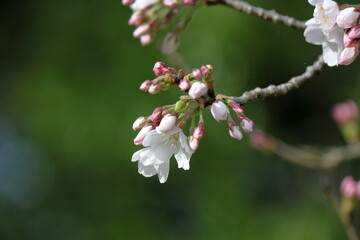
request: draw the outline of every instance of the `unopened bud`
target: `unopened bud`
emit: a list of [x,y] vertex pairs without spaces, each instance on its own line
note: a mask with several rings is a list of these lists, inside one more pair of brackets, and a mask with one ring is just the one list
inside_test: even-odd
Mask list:
[[201,82],[196,82],[192,84],[188,93],[191,98],[196,99],[202,96],[207,93],[208,89],[206,85],[207,84],[205,84]]
[[147,134],[148,133],[154,129],[155,128],[151,125],[147,125],[149,126],[144,126],[137,135],[134,140],[134,144],[137,145],[141,145],[143,141]]
[[240,117],[241,125],[242,129],[246,132],[252,132],[253,130],[253,121],[248,118],[244,117],[242,117],[241,119]]
[[122,4],[125,6],[128,6],[135,2],[135,0],[122,0]]
[[179,100],[179,101],[176,102],[174,110],[177,111],[179,111],[185,108],[185,104],[186,105],[184,101]]
[[336,22],[338,26],[345,29],[350,28],[356,25],[360,14],[360,13],[353,10],[355,9],[354,7],[350,7],[340,11],[337,17]]
[[356,39],[360,38],[360,25],[356,25],[358,26],[353,27],[346,32],[347,33],[347,37],[351,39]]
[[203,76],[207,78],[208,77],[210,76],[213,70],[213,67],[212,66],[208,64],[209,65],[204,66],[203,64],[201,67],[201,72]]
[[164,38],[161,49],[161,52],[166,55],[168,55],[172,53],[176,50],[179,45],[179,43],[178,34],[170,33],[168,33]]
[[201,70],[197,68],[194,68],[192,72],[192,74],[195,78],[200,79],[202,76]]
[[339,103],[335,105],[334,106],[331,113],[333,118],[338,124],[342,124],[354,119],[356,119],[358,116],[358,108],[355,102],[353,101],[346,101],[348,102]]
[[161,119],[163,108],[164,107],[157,107],[153,112],[148,118],[149,121],[155,122],[159,122]]
[[131,27],[132,25],[136,26],[140,26],[141,25],[143,21],[143,17],[141,13],[141,11],[135,11],[131,16],[128,22],[128,23]]
[[153,68],[153,70],[154,74],[158,77],[164,75],[167,71],[166,72],[167,67],[164,63],[160,62],[156,62]]
[[152,84],[153,83],[149,80],[144,81],[141,85],[140,88],[141,91],[145,91],[149,90],[149,89]]
[[133,35],[136,38],[138,38],[148,33],[149,33],[150,29],[150,25],[148,23],[144,23],[139,26],[134,30]]
[[227,119],[227,107],[222,101],[216,100],[211,106],[211,111],[212,115],[216,121],[225,120]]
[[197,0],[183,0],[183,4],[185,5],[192,6],[196,4]]
[[276,142],[270,137],[267,134],[260,130],[256,130],[250,134],[250,139],[253,146],[260,149],[270,150],[270,151],[274,149],[276,146]]
[[136,119],[135,122],[134,122],[132,127],[134,131],[137,130],[141,129],[147,122],[145,117],[140,117]]
[[196,151],[199,145],[199,140],[192,136],[190,137],[189,138],[189,145],[192,151]]
[[180,79],[179,88],[183,91],[187,91],[191,86],[191,84],[189,80],[187,79],[182,79],[181,81]]
[[170,8],[174,8],[178,6],[178,1],[176,0],[163,0],[163,5]]
[[140,38],[140,41],[142,45],[143,46],[144,46],[152,42],[153,39],[152,38],[150,34],[144,34],[146,35],[142,35]]
[[149,90],[148,90],[150,94],[156,94],[160,92],[161,88],[162,87],[158,84],[154,84],[150,86]]
[[232,109],[236,112],[239,113],[243,113],[243,110],[239,104],[235,102],[231,101],[229,104]]
[[350,47],[348,48],[344,48],[344,49],[341,54],[340,57],[339,61],[339,65],[348,65],[352,63],[357,57],[359,53],[359,51],[357,47]]
[[229,132],[230,136],[238,140],[241,140],[243,136],[241,132],[237,126],[232,126],[229,128]]
[[157,131],[161,133],[165,133],[173,129],[174,128],[177,121],[178,120],[176,116],[172,114],[168,114],[162,119],[159,125],[156,129]]
[[196,139],[200,140],[204,135],[204,123],[202,122],[200,122],[198,126],[195,127],[193,131],[193,135]]
[[356,195],[357,184],[351,176],[346,176],[342,181],[340,188],[342,195],[348,198],[354,198]]

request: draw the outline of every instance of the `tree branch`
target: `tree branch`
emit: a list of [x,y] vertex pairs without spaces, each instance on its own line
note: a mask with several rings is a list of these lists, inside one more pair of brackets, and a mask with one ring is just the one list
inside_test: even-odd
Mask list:
[[251,15],[257,16],[266,20],[268,20],[276,24],[281,24],[290,27],[298,29],[305,29],[305,23],[289,16],[283,15],[280,14],[273,10],[266,10],[262,8],[253,6],[247,2],[239,0],[220,0],[215,2],[209,1],[208,0],[207,5],[223,5]]
[[274,85],[270,85],[265,88],[260,88],[258,87],[250,91],[245,92],[239,97],[229,97],[234,101],[242,105],[248,102],[253,100],[265,98],[271,96],[279,96],[284,95],[290,91],[299,88],[303,84],[311,79],[315,75],[321,71],[324,64],[323,59],[321,54],[317,60],[311,65],[307,67],[305,72],[298,76],[293,77],[287,82],[276,86]]

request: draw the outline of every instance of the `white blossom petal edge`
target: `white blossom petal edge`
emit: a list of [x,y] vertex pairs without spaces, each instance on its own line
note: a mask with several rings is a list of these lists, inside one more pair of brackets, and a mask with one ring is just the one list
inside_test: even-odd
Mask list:
[[149,177],[153,176],[157,174],[159,179],[160,183],[165,183],[168,177],[170,168],[170,159],[172,155],[175,155],[179,168],[182,168],[187,171],[190,167],[189,163],[193,152],[190,148],[188,142],[187,138],[179,127],[175,127],[168,132],[164,133],[161,132],[156,129],[149,132],[146,136],[142,143],[145,148],[138,151],[134,153],[132,157],[132,161],[134,162],[138,161],[138,172],[145,177]]

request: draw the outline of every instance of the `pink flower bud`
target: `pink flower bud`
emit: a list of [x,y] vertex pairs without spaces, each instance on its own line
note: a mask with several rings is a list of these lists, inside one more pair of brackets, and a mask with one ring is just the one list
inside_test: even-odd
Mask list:
[[151,125],[146,125],[148,126],[143,127],[137,135],[134,140],[134,144],[137,145],[141,145],[143,141],[147,134],[148,133],[154,129],[155,128]]
[[243,136],[238,127],[236,126],[232,126],[229,128],[229,132],[230,136],[238,140],[241,140]]
[[135,2],[135,0],[122,0],[122,4],[125,6],[128,6]]
[[206,85],[206,84],[203,83],[198,81],[192,84],[188,93],[191,98],[196,99],[207,93],[208,89]]
[[236,112],[239,113],[243,113],[243,110],[239,104],[235,102],[231,101],[229,104],[232,109]]
[[353,39],[354,40],[360,38],[360,25],[357,25],[357,26],[350,28],[349,31],[346,32],[346,34],[349,39]]
[[198,79],[200,79],[202,76],[200,69],[196,68],[194,68],[192,72],[193,76]]
[[216,100],[211,106],[211,112],[215,120],[219,122],[221,120],[226,120],[227,118],[227,107],[222,101]]
[[178,1],[176,0],[163,0],[163,5],[170,8],[174,8],[178,6]]
[[357,47],[350,47],[348,48],[344,48],[340,56],[339,63],[341,65],[348,65],[350,64],[355,60],[359,53],[359,51]]
[[136,38],[138,38],[150,32],[150,25],[148,23],[144,23],[139,26],[134,30],[133,35]]
[[347,29],[349,30],[346,30],[343,38],[344,46],[346,48],[347,48],[351,47],[356,46],[357,42],[357,41],[358,40],[349,38],[348,32],[349,33],[351,29]]
[[160,91],[161,90],[161,86],[158,84],[154,84],[152,85],[151,85],[148,91],[150,94],[158,94]]
[[177,120],[177,116],[170,114],[168,114],[162,119],[159,125],[156,129],[157,131],[161,133],[164,133],[168,132],[174,128],[178,119]]
[[358,108],[355,102],[353,101],[346,101],[348,102],[340,103],[336,104],[332,109],[332,116],[335,121],[339,124],[342,124],[349,121],[357,118],[358,116]]
[[240,120],[242,124],[241,126],[244,131],[247,132],[252,132],[253,130],[253,121],[248,118],[244,117],[240,118]]
[[360,14],[359,12],[355,12],[353,7],[350,7],[343,10],[341,10],[337,17],[336,22],[338,26],[345,29],[350,28],[356,25]]
[[199,125],[195,127],[193,131],[193,135],[196,139],[200,140],[204,135],[204,123],[202,122],[200,123],[199,124]]
[[194,137],[189,137],[189,145],[191,150],[196,151],[199,145],[199,140]]
[[356,196],[356,194],[357,184],[351,176],[346,176],[342,181],[340,188],[342,195],[343,195],[348,198],[352,198]]
[[212,66],[208,64],[209,65],[204,66],[203,64],[201,67],[201,71],[202,75],[206,77],[210,76],[211,72],[213,71],[213,67]]
[[128,23],[131,27],[132,25],[136,26],[140,26],[141,25],[143,21],[143,17],[141,11],[135,11],[131,16],[128,22]]
[[160,76],[164,75],[167,71],[167,69],[166,71],[167,67],[164,63],[160,62],[156,62],[153,68],[153,71],[156,76]]
[[183,4],[185,5],[192,6],[196,4],[197,0],[183,0]]
[[164,107],[157,107],[153,112],[148,118],[149,121],[155,122],[159,122],[161,119],[163,108]]
[[149,89],[152,84],[152,82],[148,80],[145,81],[141,84],[140,89],[141,91],[145,91],[149,90]]
[[152,38],[150,34],[144,34],[146,35],[142,35],[140,38],[140,41],[142,45],[143,46],[144,46],[152,42],[153,39]]
[[267,148],[269,141],[268,137],[267,136],[264,132],[260,130],[257,130],[250,134],[250,139],[254,147],[259,148]]
[[191,86],[191,84],[189,80],[187,79],[182,79],[181,81],[180,79],[179,88],[183,91],[187,91]]
[[140,117],[136,119],[135,122],[134,122],[132,127],[134,131],[137,130],[141,129],[147,122],[145,117]]

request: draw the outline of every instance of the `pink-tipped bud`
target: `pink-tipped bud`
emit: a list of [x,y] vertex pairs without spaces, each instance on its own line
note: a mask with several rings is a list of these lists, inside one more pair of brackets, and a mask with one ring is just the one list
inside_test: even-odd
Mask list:
[[253,121],[246,117],[241,117],[240,120],[241,121],[241,125],[242,129],[246,132],[252,132],[253,130]]
[[238,140],[241,140],[243,136],[241,132],[237,126],[232,126],[229,128],[229,132],[230,136]]
[[340,188],[342,195],[348,198],[354,198],[356,195],[357,184],[351,176],[346,176],[342,181]]
[[355,102],[353,101],[346,101],[348,102],[340,103],[336,104],[332,109],[332,111],[331,113],[333,118],[338,124],[342,124],[349,121],[357,118],[358,116],[358,108]]
[[200,123],[199,124],[199,125],[195,127],[193,131],[193,135],[196,139],[200,140],[204,135],[204,123],[202,122]]
[[360,14],[360,13],[353,10],[355,9],[354,7],[350,7],[340,11],[337,17],[336,22],[338,26],[345,29],[350,28],[356,25]]
[[136,119],[135,122],[134,122],[132,127],[134,131],[137,130],[141,129],[147,122],[145,117],[140,117]]
[[197,68],[194,68],[192,72],[193,76],[198,79],[200,79],[202,76],[201,70]]
[[201,71],[202,75],[206,77],[210,76],[213,70],[213,67],[212,66],[208,64],[209,65],[204,66],[203,64],[201,67]]
[[340,57],[339,61],[339,65],[348,65],[352,63],[357,57],[359,55],[359,51],[357,47],[347,47],[349,48],[344,48],[344,49],[341,54]]
[[353,39],[354,40],[360,38],[360,25],[356,25],[358,26],[353,27],[346,32],[346,34],[349,39]]
[[229,104],[232,109],[236,112],[239,113],[243,113],[243,110],[239,104],[235,102],[231,101]]
[[139,26],[134,30],[133,35],[136,38],[138,38],[150,32],[150,25],[148,23],[144,23]]
[[188,139],[190,148],[192,151],[196,151],[199,145],[199,140],[194,137],[190,136],[192,137],[189,137],[189,141]]
[[157,131],[161,133],[165,133],[168,132],[174,128],[178,119],[177,116],[170,114],[168,114],[162,119],[159,125],[156,129]]
[[147,81],[144,81],[141,85],[139,89],[142,91],[145,91],[149,90],[149,89],[152,84],[153,83],[149,80],[145,80]]
[[180,41],[179,42],[178,34],[177,34],[170,32],[164,38],[161,48],[161,52],[166,55],[168,55],[172,53],[176,50],[179,45]]
[[155,122],[159,122],[161,119],[163,108],[164,107],[157,107],[153,112],[148,118],[149,121]]
[[212,115],[216,121],[225,120],[227,119],[227,107],[222,101],[216,100],[211,106],[211,111]]
[[187,91],[191,86],[191,84],[189,80],[187,79],[182,79],[181,81],[180,79],[179,88],[183,91]]
[[152,42],[153,39],[150,34],[144,34],[146,35],[142,35],[140,38],[140,41],[142,45],[143,46],[144,46]]
[[141,145],[143,141],[147,134],[148,133],[154,129],[155,128],[151,125],[146,125],[148,126],[144,126],[137,135],[134,140],[134,144],[137,145]]
[[347,29],[349,30],[346,30],[343,38],[344,46],[346,48],[353,47],[357,45],[357,41],[356,39],[352,39],[348,37],[350,36],[347,34],[351,31],[348,31],[351,29]]
[[163,0],[163,5],[170,8],[174,8],[178,6],[178,1],[176,0]]
[[192,6],[196,4],[197,0],[183,0],[183,4],[185,5]]
[[192,84],[188,93],[191,98],[196,99],[202,96],[207,93],[208,89],[206,85],[207,84],[205,84],[201,82],[196,82]]
[[153,71],[156,76],[160,76],[164,75],[167,71],[167,67],[164,63],[160,62],[156,62],[153,68]]
[[135,2],[135,0],[122,0],[122,4],[125,6],[128,6]]
[[128,23],[131,27],[132,25],[136,26],[140,26],[141,25],[143,21],[143,17],[141,11],[135,11],[131,16],[128,22]]
[[158,94],[160,91],[161,90],[161,86],[158,84],[154,84],[152,85],[151,85],[148,91],[150,94]]

